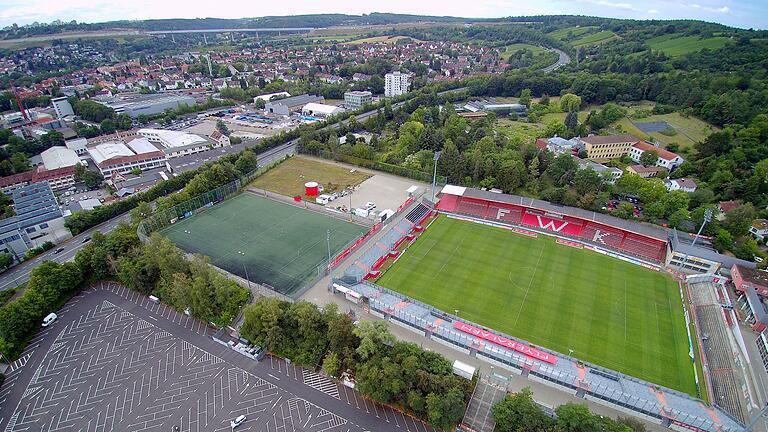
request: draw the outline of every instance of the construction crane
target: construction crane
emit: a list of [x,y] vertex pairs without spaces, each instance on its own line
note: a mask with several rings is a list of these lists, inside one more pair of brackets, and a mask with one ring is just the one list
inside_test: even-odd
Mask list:
[[10,81],[9,83],[13,94],[20,111],[21,111],[22,115],[26,122],[27,122],[31,121],[27,113],[22,104],[19,96],[14,85],[13,86],[13,81]]

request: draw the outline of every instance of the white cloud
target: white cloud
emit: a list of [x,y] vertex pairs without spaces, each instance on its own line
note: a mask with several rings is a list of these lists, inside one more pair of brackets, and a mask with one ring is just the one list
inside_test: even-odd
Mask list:
[[633,5],[629,3],[617,2],[613,2],[606,0],[581,0],[584,2],[596,5],[619,9],[635,11],[636,10]]
[[709,12],[713,13],[730,14],[731,10],[728,6],[717,7],[703,6],[699,4],[694,3],[685,5],[694,9],[698,9]]
[[651,9],[647,11],[649,14],[659,14],[659,11],[655,9]]

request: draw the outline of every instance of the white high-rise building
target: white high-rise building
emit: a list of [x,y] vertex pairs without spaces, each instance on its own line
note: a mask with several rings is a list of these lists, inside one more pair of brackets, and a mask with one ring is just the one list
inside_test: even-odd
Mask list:
[[58,97],[50,100],[55,111],[57,118],[61,119],[67,116],[73,116],[74,114],[73,108],[69,102],[67,97]]
[[385,97],[391,97],[401,95],[407,93],[410,87],[410,76],[411,75],[397,71],[385,74],[385,91],[384,93]]

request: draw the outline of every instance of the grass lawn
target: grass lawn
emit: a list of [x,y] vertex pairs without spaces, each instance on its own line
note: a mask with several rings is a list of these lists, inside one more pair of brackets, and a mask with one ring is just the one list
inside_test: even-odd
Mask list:
[[[634,135],[640,138],[652,141],[657,141],[665,145],[672,143],[677,143],[681,149],[692,149],[695,143],[702,141],[710,134],[720,129],[692,116],[685,117],[678,113],[668,113],[670,114],[654,115],[638,119],[636,118],[631,119],[625,118],[621,119],[618,123],[623,127],[626,132]],[[651,122],[654,121],[666,121],[677,133],[671,136],[666,135],[659,132],[655,132],[647,134],[633,125],[632,122]]]
[[537,137],[542,137],[547,125],[539,123],[529,123],[525,121],[513,121],[509,119],[498,119],[496,123],[495,129],[507,136],[512,142],[519,143],[533,143]]
[[597,26],[587,26],[583,27],[577,26],[569,27],[557,30],[550,33],[548,35],[554,38],[559,40],[563,40],[567,38],[569,34],[576,37],[589,33],[593,32],[597,30]]
[[417,43],[423,42],[421,40],[410,38],[406,36],[375,36],[377,37],[372,37],[354,40],[348,42],[348,44],[353,45],[369,43],[378,43],[383,42],[389,44],[394,44],[398,41],[402,39],[410,39]]
[[584,36],[571,42],[571,45],[576,46],[586,45],[591,44],[602,42],[617,37],[612,31],[603,31],[587,35]]
[[718,37],[702,38],[695,36],[679,36],[676,34],[669,34],[648,39],[646,42],[649,47],[654,50],[660,51],[672,57],[681,56],[692,52],[696,52],[706,48],[711,49],[719,49],[731,42],[729,38],[725,37]]
[[337,251],[365,231],[364,227],[287,204],[281,203],[246,192],[191,217],[177,222],[161,232],[184,251],[209,256],[213,264],[252,282],[269,284],[284,294],[292,294],[326,265],[328,256],[326,230],[331,230],[330,243],[331,251]]
[[440,216],[416,241],[403,256],[377,281],[382,285],[447,311],[458,309],[461,317],[557,351],[567,354],[571,348],[575,357],[694,395],[696,390],[690,358],[681,301],[677,285],[669,276],[593,252],[558,244],[550,237],[531,238],[506,230]]
[[534,45],[522,43],[517,43],[515,44],[507,45],[501,53],[501,57],[505,59],[509,58],[512,54],[520,50],[530,50],[534,55],[548,51],[541,47]]
[[304,195],[304,183],[314,181],[324,186],[326,191],[339,191],[348,186],[358,185],[372,176],[368,173],[357,171],[352,172],[347,168],[336,165],[299,156],[294,156],[256,179],[251,185],[287,196],[295,196],[300,195],[306,199]]

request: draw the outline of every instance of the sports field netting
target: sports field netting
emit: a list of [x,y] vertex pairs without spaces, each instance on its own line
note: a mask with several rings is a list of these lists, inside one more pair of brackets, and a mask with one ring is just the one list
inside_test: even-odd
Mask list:
[[451,313],[457,310],[460,317],[565,354],[572,350],[575,357],[696,396],[696,389],[678,286],[670,276],[594,252],[557,244],[553,238],[543,236],[532,238],[506,230],[440,216],[376,283]]
[[307,280],[322,272],[328,257],[326,231],[331,230],[330,243],[332,254],[365,231],[364,227],[287,204],[280,203],[248,193],[242,194],[164,229],[162,233],[187,252],[201,253],[209,257],[214,265],[254,282],[268,284],[283,294],[290,295],[300,288]]

